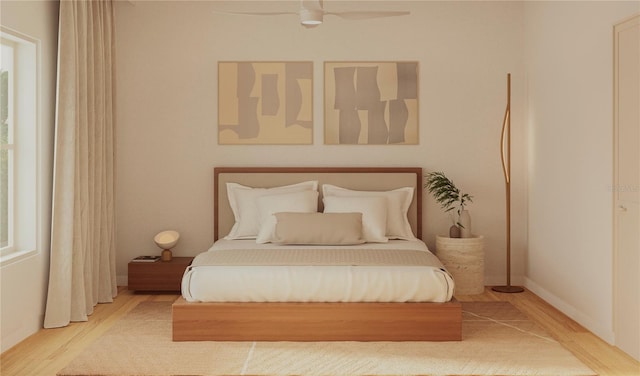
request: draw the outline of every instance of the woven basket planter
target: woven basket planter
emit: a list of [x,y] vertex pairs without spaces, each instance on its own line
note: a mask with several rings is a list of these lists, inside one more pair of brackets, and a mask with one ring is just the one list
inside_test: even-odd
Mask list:
[[436,236],[436,254],[453,277],[455,282],[455,295],[468,295],[481,294],[484,290],[484,236],[477,236],[470,238],[453,238]]

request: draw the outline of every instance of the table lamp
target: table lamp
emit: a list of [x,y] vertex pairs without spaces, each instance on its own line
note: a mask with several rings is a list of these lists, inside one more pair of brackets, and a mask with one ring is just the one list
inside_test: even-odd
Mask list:
[[154,241],[159,248],[163,249],[161,255],[161,261],[166,262],[172,260],[172,255],[171,248],[176,245],[180,236],[178,232],[172,230],[164,231],[159,233],[154,237]]

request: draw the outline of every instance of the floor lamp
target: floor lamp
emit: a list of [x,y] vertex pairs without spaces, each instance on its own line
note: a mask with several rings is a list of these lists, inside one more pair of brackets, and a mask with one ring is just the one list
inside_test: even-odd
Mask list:
[[511,96],[511,74],[507,73],[507,104],[503,124],[501,138],[501,157],[504,176],[505,180],[506,196],[506,250],[507,284],[504,286],[494,286],[491,290],[504,293],[519,293],[524,291],[523,287],[511,286],[511,179],[511,129],[510,118]]

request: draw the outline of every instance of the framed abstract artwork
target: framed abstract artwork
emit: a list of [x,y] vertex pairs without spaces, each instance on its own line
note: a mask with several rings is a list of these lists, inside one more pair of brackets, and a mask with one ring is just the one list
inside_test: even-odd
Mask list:
[[399,144],[414,145],[418,143],[418,62],[324,62],[324,132],[325,144]]
[[313,144],[313,62],[228,62],[220,61],[218,65],[218,143],[225,145],[270,144]]

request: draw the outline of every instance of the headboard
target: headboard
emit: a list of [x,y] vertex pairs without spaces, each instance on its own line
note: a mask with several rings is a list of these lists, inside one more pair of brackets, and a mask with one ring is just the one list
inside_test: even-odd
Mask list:
[[[416,167],[214,167],[214,240],[224,237],[231,229],[235,221],[228,199],[226,189],[226,182],[232,182],[253,187],[261,187],[266,188],[296,183],[309,180],[318,180],[320,196],[322,192],[322,184],[331,184],[354,190],[382,191],[405,187],[414,187],[414,198],[408,212],[409,221],[416,237],[422,239],[422,168]],[[319,198],[319,210],[322,210],[322,197]]]

